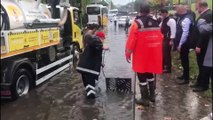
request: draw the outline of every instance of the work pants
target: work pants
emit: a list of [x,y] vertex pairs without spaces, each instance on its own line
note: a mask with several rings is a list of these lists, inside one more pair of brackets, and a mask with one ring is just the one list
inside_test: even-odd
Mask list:
[[126,22],[124,30],[127,32],[128,32],[129,26],[128,22],[127,24]]
[[151,73],[137,73],[138,78],[141,86],[147,86],[149,82],[150,83],[155,82],[154,75]]
[[87,93],[87,96],[89,96],[88,92],[89,93],[91,93],[95,94],[95,80],[97,77],[98,76],[90,73],[83,72],[82,74],[81,72],[83,84]]

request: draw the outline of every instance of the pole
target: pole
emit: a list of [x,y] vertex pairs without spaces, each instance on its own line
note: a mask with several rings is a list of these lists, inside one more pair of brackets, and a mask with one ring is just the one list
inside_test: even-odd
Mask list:
[[132,11],[134,11],[134,0],[132,0]]
[[135,105],[135,101],[136,97],[135,99],[136,94],[135,96],[136,92],[136,81],[137,77],[135,72],[134,74],[133,87],[133,101],[132,99],[133,105],[132,104],[133,108],[133,120],[135,120],[135,113],[136,115],[135,111],[136,107]]
[[161,10],[163,7],[163,0],[161,0]]
[[189,9],[191,10],[191,0],[188,0]]
[[83,25],[82,20],[83,15],[82,17],[83,13],[83,9],[82,5],[83,7],[82,0],[80,0],[80,19],[79,17],[80,21],[80,26],[81,30],[83,27],[82,23]]

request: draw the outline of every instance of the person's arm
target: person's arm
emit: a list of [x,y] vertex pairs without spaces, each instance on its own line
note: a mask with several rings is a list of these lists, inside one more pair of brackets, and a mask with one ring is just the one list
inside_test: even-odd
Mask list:
[[173,19],[169,19],[168,23],[167,24],[170,28],[171,31],[170,40],[171,38],[170,45],[173,44],[176,33],[176,21]]
[[188,38],[190,28],[191,22],[189,18],[185,18],[182,22],[181,25],[182,23],[182,29],[183,31],[180,41],[178,48],[180,50],[183,44],[187,41],[187,36]]
[[207,23],[205,19],[200,19],[197,24],[197,27],[200,33],[200,37],[197,43],[197,45],[195,49],[196,53],[200,53],[201,51],[201,46],[202,42],[205,42],[202,40],[206,40],[204,39],[200,39],[202,38],[211,34],[212,34],[212,23]]
[[98,37],[93,37],[95,38],[92,38],[91,42],[91,46],[96,50],[102,50],[103,48],[103,44],[99,39]]
[[135,36],[136,38],[135,34],[137,30],[138,26],[137,28],[137,23],[134,21],[130,28],[129,36],[128,37],[126,44],[125,53],[127,61],[128,62],[130,62],[131,58],[131,55],[135,48],[136,42]]
[[197,26],[200,33],[203,34],[211,34],[212,32],[212,23],[208,23],[204,20],[206,19],[200,19],[198,22]]

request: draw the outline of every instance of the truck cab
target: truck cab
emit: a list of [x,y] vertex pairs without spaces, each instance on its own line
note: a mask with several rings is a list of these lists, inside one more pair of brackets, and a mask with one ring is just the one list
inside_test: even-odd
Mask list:
[[[70,6],[68,3],[58,0],[58,3],[53,2],[49,5],[40,3],[40,0],[35,1],[33,0],[24,0],[20,1],[8,0],[1,0],[1,69],[1,79],[0,83],[1,89],[1,98],[10,98],[15,99],[28,93],[32,88],[41,84],[62,71],[77,63],[78,55],[82,48],[82,38],[80,12],[78,8]],[[59,8],[56,7],[59,5]]]

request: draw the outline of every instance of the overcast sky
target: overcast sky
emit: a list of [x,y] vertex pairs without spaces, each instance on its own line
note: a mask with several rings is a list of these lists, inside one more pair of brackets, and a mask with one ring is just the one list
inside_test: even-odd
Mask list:
[[125,5],[133,0],[112,0],[115,5],[121,4],[119,5]]

